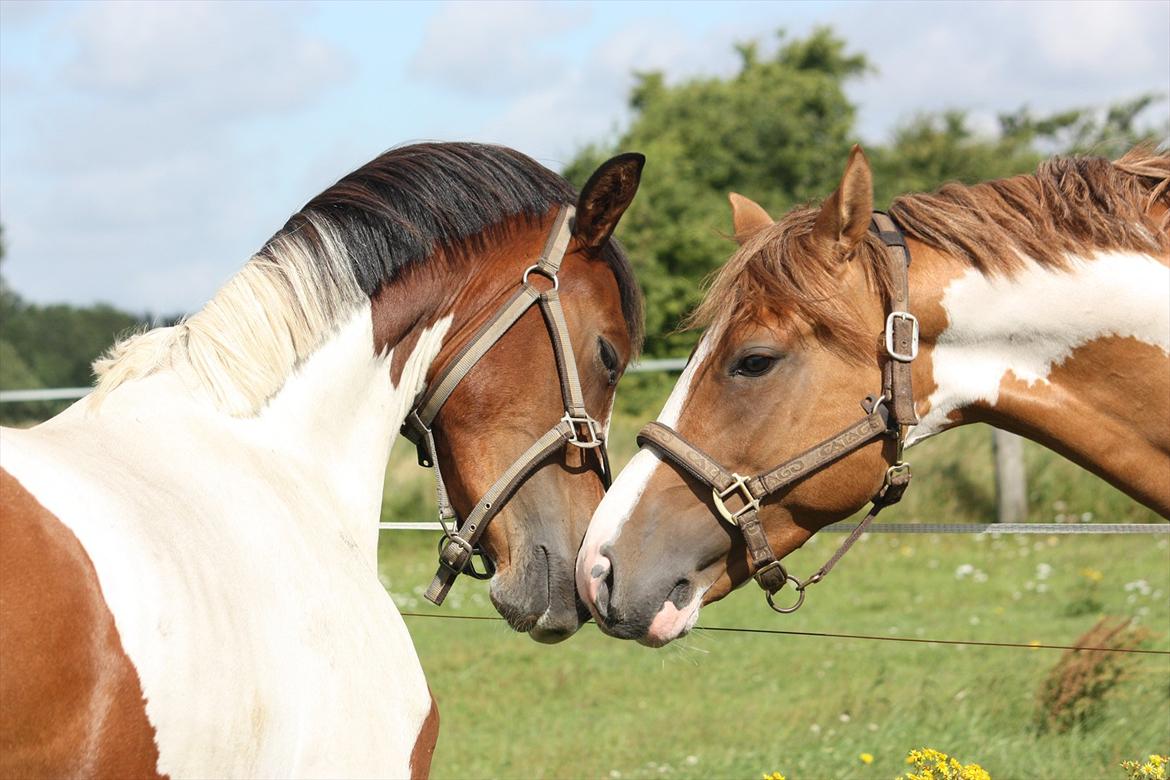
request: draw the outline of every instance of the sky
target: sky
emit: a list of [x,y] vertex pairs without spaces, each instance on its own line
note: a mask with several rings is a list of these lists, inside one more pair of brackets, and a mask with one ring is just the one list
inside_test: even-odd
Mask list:
[[[778,28],[796,37],[827,24],[874,64],[877,71],[850,85],[849,96],[860,105],[858,140],[877,144],[914,113],[962,107],[990,131],[996,113],[1027,105],[1038,111],[1112,103],[1148,92],[1170,93],[1170,0],[1127,2],[838,2],[291,3],[107,2],[64,3],[0,0],[0,217],[6,254],[2,273],[23,297],[37,302],[110,303],[132,311],[167,315],[195,310],[309,198],[387,148],[418,140],[473,140],[508,144],[559,170],[585,143],[613,140],[630,119],[626,100],[636,71],[661,70],[670,82],[736,71],[735,42],[755,39],[774,47]],[[1170,109],[1165,101],[1155,109],[1161,119]]]

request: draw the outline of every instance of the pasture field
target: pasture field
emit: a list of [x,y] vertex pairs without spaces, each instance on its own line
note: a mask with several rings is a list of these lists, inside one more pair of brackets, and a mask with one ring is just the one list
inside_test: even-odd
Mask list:
[[[1170,751],[1170,658],[1166,656],[1130,656],[1129,676],[1105,697],[1103,716],[1097,726],[1064,734],[1038,734],[1034,722],[1038,689],[1061,650],[968,647],[697,631],[664,649],[654,650],[604,637],[591,623],[560,646],[541,646],[498,622],[406,618],[441,711],[442,729],[432,775],[437,778],[746,778],[781,770],[790,780],[830,778],[891,778],[904,771],[907,751],[927,745],[986,768],[994,778],[1123,778],[1120,760]],[[1155,634],[1144,647],[1170,650],[1170,538],[1142,536],[959,536],[875,534],[865,538],[793,616],[772,614],[754,584],[705,609],[699,625],[873,634],[883,636],[1070,644],[1104,615],[1133,617]],[[916,478],[903,503],[882,515],[886,522],[984,522],[995,515],[990,434],[985,428],[953,431],[910,451]],[[1045,449],[1026,443],[1031,521],[1165,522],[1111,488]],[[388,532],[382,534],[380,574],[402,610],[458,616],[494,616],[485,584],[462,577],[442,609],[420,598],[434,571],[436,533]],[[433,520],[430,474],[414,466],[411,447],[396,447],[388,478],[384,520]],[[823,562],[843,535],[824,534],[790,557],[793,572],[808,574]],[[646,414],[615,419],[613,442],[615,467],[633,454],[633,433]]]
[[[432,774],[436,778],[758,778],[764,772],[781,771],[791,780],[818,778],[894,778],[911,748],[929,746],[981,764],[996,778],[1123,778],[1117,762],[1170,748],[1170,656],[1132,656],[1131,675],[1107,697],[1102,722],[1094,728],[1062,735],[1037,735],[1033,721],[1038,687],[1062,651],[932,645],[698,631],[658,651],[604,637],[591,623],[561,645],[543,646],[510,631],[503,622],[406,618],[440,709],[442,729]],[[753,585],[704,610],[700,625],[997,641],[1072,643],[1102,615],[1133,616],[1157,634],[1145,647],[1170,650],[1170,540],[1145,537],[969,537],[889,534],[868,536],[792,616],[773,615]],[[434,570],[434,533],[383,533],[381,576],[403,610],[453,615],[494,615],[484,583],[462,578],[442,609],[420,598]],[[812,571],[842,537],[826,534],[792,557],[795,572]],[[1101,607],[1080,615],[1070,606],[1092,587]],[[871,766],[860,762],[862,752],[875,756]]]

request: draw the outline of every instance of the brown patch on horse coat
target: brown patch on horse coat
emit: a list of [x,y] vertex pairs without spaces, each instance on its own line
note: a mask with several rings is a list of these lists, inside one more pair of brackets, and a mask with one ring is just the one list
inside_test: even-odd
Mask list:
[[0,777],[160,777],[155,732],[146,715],[143,691],[135,668],[122,647],[112,614],[105,603],[94,566],[74,534],[41,504],[8,471],[0,470],[0,729]]
[[1106,336],[1078,346],[1063,362],[1052,367],[1045,382],[1028,382],[1009,372],[1001,379],[996,406],[974,409],[972,418],[994,423],[1040,443],[1094,473],[1165,517],[1170,517],[1170,419],[1170,391],[1167,384],[1169,358],[1161,348],[1130,337]]
[[411,780],[421,780],[429,777],[431,763],[437,742],[439,727],[439,712],[433,694],[427,686],[431,702],[429,711],[421,727],[411,754],[410,762]]

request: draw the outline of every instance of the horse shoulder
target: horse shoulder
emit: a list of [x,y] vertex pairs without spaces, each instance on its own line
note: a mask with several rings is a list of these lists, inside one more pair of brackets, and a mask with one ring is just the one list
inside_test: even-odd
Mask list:
[[125,652],[89,556],[73,533],[6,470],[0,470],[0,658],[0,775],[8,777],[65,776],[122,777],[157,777],[158,750],[153,727],[147,718],[142,688],[136,669]]

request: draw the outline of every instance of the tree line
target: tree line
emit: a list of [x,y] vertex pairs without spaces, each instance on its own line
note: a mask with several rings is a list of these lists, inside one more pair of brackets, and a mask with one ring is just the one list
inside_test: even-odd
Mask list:
[[[846,97],[845,86],[874,69],[872,64],[826,27],[799,38],[781,37],[767,56],[758,41],[738,45],[739,67],[734,75],[698,77],[670,84],[662,72],[640,72],[628,99],[632,117],[625,131],[581,149],[563,172],[578,187],[602,160],[621,150],[641,150],[649,159],[639,194],[616,234],[629,252],[646,295],[647,356],[686,355],[696,336],[677,331],[680,320],[701,298],[701,282],[731,254],[728,191],[738,191],[758,201],[774,214],[827,196],[836,185],[849,149],[857,138],[857,106]],[[1170,122],[1155,127],[1142,120],[1148,108],[1166,96],[1143,95],[1106,108],[1080,107],[1038,117],[1026,107],[999,116],[996,133],[976,133],[968,114],[959,110],[908,117],[883,144],[866,147],[874,173],[876,203],[882,206],[900,193],[931,189],[950,179],[970,183],[1029,171],[1052,153],[1089,153],[1115,157],[1137,143],[1161,143],[1170,135]],[[152,323],[150,316],[129,313],[105,304],[83,307],[66,304],[42,305],[26,302],[0,276],[0,389],[90,385],[90,364],[117,336]]]

